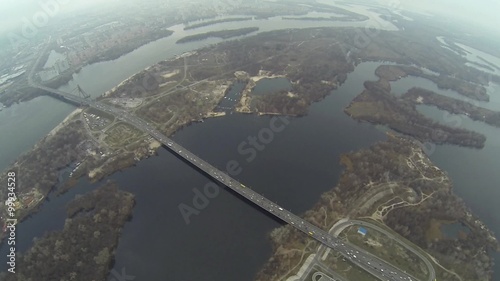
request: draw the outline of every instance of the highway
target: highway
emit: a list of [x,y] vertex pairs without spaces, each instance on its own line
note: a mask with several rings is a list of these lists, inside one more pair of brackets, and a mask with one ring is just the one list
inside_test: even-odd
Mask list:
[[163,134],[151,126],[145,121],[133,115],[128,112],[103,103],[75,96],[64,92],[39,85],[34,83],[30,80],[30,86],[53,93],[69,101],[94,108],[113,115],[120,120],[130,124],[140,130],[150,135],[163,144],[174,153],[183,158],[216,180],[258,206],[296,228],[312,238],[342,254],[347,259],[365,270],[380,280],[393,281],[417,281],[416,279],[388,263],[360,249],[354,247],[331,235],[326,231],[308,222],[276,204],[239,182],[192,153]]
[[355,220],[346,220],[346,221],[335,225],[331,230],[332,234],[339,230],[341,231],[347,227],[355,225],[358,226],[362,226],[366,227],[371,228],[382,233],[391,239],[398,242],[402,246],[406,249],[413,253],[421,259],[425,264],[428,270],[429,274],[428,281],[434,281],[436,277],[434,268],[428,258],[418,251],[411,247],[404,241],[403,241],[385,229],[374,224],[365,221]]

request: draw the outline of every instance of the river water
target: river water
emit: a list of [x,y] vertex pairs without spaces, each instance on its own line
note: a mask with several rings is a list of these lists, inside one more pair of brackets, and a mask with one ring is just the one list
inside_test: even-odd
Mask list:
[[[480,219],[496,234],[497,238],[500,233],[500,207],[498,200],[500,193],[498,186],[500,182],[500,175],[498,171],[500,164],[500,129],[479,121],[475,121],[464,115],[450,114],[433,106],[421,105],[417,107],[420,112],[436,121],[449,126],[467,129],[481,133],[487,137],[484,149],[472,149],[449,145],[433,146],[429,148],[429,155],[431,159],[437,166],[446,171],[452,180],[455,192],[459,197],[463,198],[465,202]],[[391,84],[393,93],[398,95],[416,86],[439,93],[439,94],[466,101],[470,100],[452,91],[438,89],[436,85],[424,79],[416,77],[407,77]],[[475,101],[475,105],[495,110],[500,112],[500,85],[492,84],[487,88],[491,99],[489,103]],[[494,256],[497,262],[495,269],[495,280],[500,280],[500,254],[495,252]]]
[[286,91],[291,90],[292,86],[291,82],[286,78],[282,77],[277,77],[279,78],[267,78],[259,80],[256,84],[251,93],[253,95],[260,96],[273,93],[274,92],[288,90]]
[[[135,193],[137,202],[132,220],[126,224],[116,254],[115,270],[126,269],[127,274],[136,276],[136,280],[252,280],[255,273],[269,257],[271,250],[267,234],[281,223],[225,189],[186,224],[178,208],[181,203],[193,205],[194,189],[201,189],[210,180],[162,148],[158,156],[142,161],[138,165],[110,176],[122,189]],[[363,82],[368,79],[376,80],[374,72],[379,63],[360,64],[340,88],[321,102],[314,104],[306,117],[290,119],[284,131],[274,135],[273,141],[250,162],[236,148],[250,136],[257,136],[260,129],[269,127],[270,118],[251,115],[232,114],[192,125],[176,133],[174,139],[204,159],[223,170],[228,160],[238,161],[244,171],[237,178],[247,185],[296,213],[302,213],[311,207],[323,192],[335,186],[342,170],[338,160],[342,153],[367,147],[377,141],[385,139],[384,133],[371,125],[355,122],[343,113],[343,109],[363,88]],[[500,159],[491,155],[499,155],[500,147],[489,140],[484,150],[477,150],[448,146],[438,146],[431,155],[432,160],[448,172],[454,181],[456,191],[489,226],[500,234],[498,218],[492,215],[500,213],[500,208],[494,199],[499,197],[495,185],[500,179],[494,168],[500,166]],[[214,39],[177,45],[175,41],[186,35],[231,27],[235,28],[235,23],[228,23],[184,32],[180,26],[173,26],[174,35],[148,44],[114,61],[94,64],[83,68],[62,90],[72,91],[78,83],[93,96],[100,95],[133,74],[156,62],[222,40]],[[41,98],[9,108],[0,113],[1,124],[12,129],[12,137],[0,139],[12,148],[8,158],[1,157],[2,169],[49,131],[71,111],[70,106],[47,97]],[[60,197],[49,196],[50,202],[43,205],[40,212],[18,226],[18,243],[20,252],[26,250],[34,237],[41,237],[45,231],[61,229],[65,218],[64,206],[75,194],[87,192],[97,186],[82,180],[72,191]],[[273,19],[239,23],[236,27],[259,26],[263,30],[313,26],[327,26],[332,23],[319,22],[285,21]],[[15,130],[24,124],[35,129],[28,133]],[[484,128],[495,137],[494,128]],[[19,140],[24,140],[24,147],[19,147]],[[3,256],[6,250],[3,246],[0,252]],[[354,23],[362,27],[366,23]]]
[[46,97],[39,97],[30,101],[12,105],[13,106],[0,111],[0,129],[2,133],[0,136],[0,145],[3,149],[0,149],[0,170],[5,170],[17,159],[20,154],[31,149],[35,143],[46,135],[66,117],[74,108],[74,107],[61,101]]
[[[184,203],[193,206],[194,188],[201,190],[210,180],[165,150],[160,150],[159,156],[140,162],[137,166],[111,176],[123,189],[135,193],[137,201],[132,219],[125,227],[117,252],[115,268],[119,271],[123,268],[140,280],[252,280],[255,273],[269,257],[271,249],[267,234],[281,223],[225,189],[196,216],[191,217],[191,224],[186,224],[178,208],[179,204]],[[348,78],[345,84],[323,101],[312,106],[308,116],[301,118],[290,118],[289,123],[282,132],[276,133],[272,141],[249,162],[247,156],[238,154],[238,145],[247,140],[249,136],[257,136],[261,128],[269,128],[271,118],[252,115],[232,114],[222,118],[209,119],[204,122],[190,126],[176,133],[174,139],[204,159],[224,170],[228,160],[239,161],[243,171],[237,179],[294,212],[301,213],[310,208],[319,198],[320,194],[335,186],[341,172],[339,161],[341,153],[367,147],[377,141],[385,138],[384,133],[369,125],[356,122],[343,113],[343,109],[363,87],[363,80],[375,79],[374,72],[379,63],[362,63]],[[29,247],[32,237],[41,235],[48,229],[62,228],[64,220],[64,206],[74,195],[92,189],[83,179],[72,193],[53,199],[37,214],[19,226],[18,242],[22,251]]]
[[[255,19],[250,21],[221,23],[190,30],[183,30],[184,24],[168,27],[175,32],[170,36],[147,44],[113,61],[101,62],[83,67],[79,72],[73,75],[73,79],[67,84],[58,89],[72,93],[78,84],[93,97],[99,96],[134,74],[160,61],[174,57],[188,51],[192,51],[208,45],[214,44],[228,40],[210,38],[205,40],[178,44],[174,43],[185,36],[212,31],[249,27],[259,27],[261,32],[292,28],[331,27],[353,26],[360,27],[376,27],[380,29],[393,30],[397,29],[393,24],[376,17],[370,16],[371,20],[360,22],[338,22],[316,21],[284,20],[279,17],[274,17],[267,19]],[[71,111],[71,107],[49,97],[43,96],[29,102],[3,109],[0,113],[0,125],[4,132],[9,132],[0,136],[0,144],[3,148],[0,152],[0,170],[4,170],[24,152],[30,148],[68,115]]]

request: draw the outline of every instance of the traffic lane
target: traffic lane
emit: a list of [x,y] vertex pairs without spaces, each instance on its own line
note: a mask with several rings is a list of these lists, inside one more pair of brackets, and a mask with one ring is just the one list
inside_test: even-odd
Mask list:
[[[418,251],[407,245],[402,241],[398,238],[390,233],[386,230],[376,225],[367,222],[356,220],[351,220],[353,221],[349,221],[353,224],[358,224],[362,226],[369,227],[371,227],[380,232],[381,232],[390,238],[394,240],[399,242],[401,244],[408,250],[409,250],[420,258],[426,265],[428,269],[430,275],[428,280],[431,281],[435,279],[435,270],[430,261],[423,255]],[[417,279],[412,276],[414,279]]]
[[[240,188],[228,183],[230,181],[234,181],[228,175],[218,171],[209,164],[200,159],[200,163],[198,163],[194,160],[198,157],[189,152],[185,151],[183,152],[183,147],[177,144],[172,141],[156,131],[150,128],[149,132],[163,142],[167,142],[167,146],[170,146],[174,151],[176,153],[199,168],[214,175],[217,180],[231,188],[244,197],[255,203],[254,196],[261,196],[253,191],[248,192],[243,192]],[[265,200],[261,197],[264,202],[257,202],[256,204],[273,213],[285,222],[293,222],[289,213],[287,216],[280,207],[276,207],[271,201]],[[350,255],[347,247],[343,247],[343,255],[365,269],[372,273],[380,275],[378,271],[375,271],[376,267],[371,267],[365,266],[375,260],[366,258],[364,255],[359,258],[355,258]],[[327,245],[330,240],[318,234],[316,229],[308,224],[296,227],[317,240]],[[143,124],[139,124],[129,116],[125,116],[124,119],[129,122],[135,125],[144,126]],[[333,249],[337,247],[337,244],[332,244]],[[204,162],[207,167],[201,167]],[[304,221],[300,220],[300,224],[302,225]],[[359,264],[364,262],[365,265]],[[381,262],[378,266],[382,266]],[[313,233],[311,236],[311,229]],[[389,270],[391,268],[385,267]]]
[[[344,228],[348,226],[357,225],[369,227],[371,227],[378,231],[382,232],[384,234],[388,237],[399,242],[409,250],[414,253],[420,258],[423,260],[429,270],[430,274],[429,279],[430,281],[434,280],[435,276],[435,272],[433,267],[432,265],[426,257],[422,255],[421,254],[402,242],[402,241],[386,231],[386,230],[382,228],[372,224],[366,222],[354,220],[350,221],[347,221],[340,224],[336,226],[337,227],[331,230],[335,232],[336,230]],[[406,273],[408,277],[412,277],[416,279],[415,277],[410,275]],[[388,270],[395,270],[392,268],[388,268]],[[393,267],[395,266],[390,265]]]
[[[270,211],[286,222],[293,224],[296,220],[301,226],[297,225],[293,226],[295,227],[303,232],[312,236],[317,240],[336,249],[338,244],[327,243],[332,239],[326,239],[322,236],[320,237],[318,233],[320,233],[324,231],[311,224],[300,219],[294,219],[298,216],[286,212],[282,212],[281,208],[274,205],[268,200],[264,200],[264,197],[261,197],[264,203],[256,204]],[[117,111],[107,106],[103,106],[99,104],[87,102],[86,101],[81,103],[92,105],[97,108],[105,110],[121,117],[121,119],[154,136],[163,143],[171,141],[173,147],[173,141],[163,135],[154,129],[144,124],[144,122],[136,117],[123,113],[118,114]],[[183,147],[176,144],[175,148],[180,150],[179,155],[197,166],[201,169],[210,172],[217,173],[218,170],[214,168],[209,164],[201,160],[199,165],[194,161],[197,157],[192,154],[181,154]],[[255,203],[252,196],[261,196],[253,191],[248,194],[233,186],[228,186],[246,198]],[[221,180],[217,179],[220,182],[227,185],[221,177]],[[204,162],[207,168],[201,168]],[[231,179],[227,174],[226,179]],[[81,99],[75,99],[79,101],[84,101]],[[344,252],[346,251],[347,247],[344,247]],[[311,230],[313,230],[313,235],[311,235]],[[367,266],[359,265],[363,268]],[[174,149],[174,153],[178,152]]]

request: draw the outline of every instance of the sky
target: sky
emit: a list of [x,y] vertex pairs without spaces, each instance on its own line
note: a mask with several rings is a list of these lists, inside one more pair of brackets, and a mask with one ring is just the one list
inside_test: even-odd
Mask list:
[[445,15],[450,18],[454,18],[463,21],[467,21],[474,22],[479,25],[496,28],[500,27],[500,18],[498,13],[500,12],[500,0],[380,0],[377,2],[388,3],[395,3],[396,7],[400,2],[402,8],[413,11],[428,12],[432,12]]
[[4,34],[9,31],[19,30],[23,26],[25,18],[33,23],[41,12],[49,16],[49,18],[56,17],[64,13],[65,14],[84,9],[90,7],[94,7],[98,5],[102,5],[104,3],[117,2],[120,0],[0,0],[0,34]]
[[[416,11],[431,11],[441,13],[448,16],[463,20],[470,20],[482,25],[495,27],[500,26],[500,16],[497,14],[500,9],[500,0],[370,0],[374,3],[392,3],[391,7],[399,7]],[[10,30],[19,30],[26,19],[32,21],[35,16],[41,12],[50,13],[55,14],[52,17],[84,9],[89,7],[123,1],[136,1],[141,2],[141,0],[0,0],[0,34],[4,34]],[[364,1],[371,2],[369,0]]]

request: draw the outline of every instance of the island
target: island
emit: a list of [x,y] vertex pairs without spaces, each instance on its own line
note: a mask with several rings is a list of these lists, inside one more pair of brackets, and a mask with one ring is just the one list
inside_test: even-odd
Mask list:
[[[134,114],[168,137],[190,123],[225,115],[216,109],[235,83],[243,84],[242,93],[230,110],[250,114],[305,115],[310,105],[335,92],[361,61],[388,61],[406,66],[378,71],[379,81],[367,81],[363,92],[353,100],[345,112],[355,119],[385,125],[406,136],[391,133],[388,140],[365,150],[347,154],[341,160],[347,169],[337,187],[322,197],[320,202],[304,217],[326,230],[344,217],[364,219],[411,242],[410,248],[433,261],[439,280],[484,280],[491,275],[492,263],[486,251],[499,248],[496,240],[485,225],[480,222],[452,192],[451,184],[445,173],[433,165],[422,151],[420,143],[426,141],[481,148],[486,138],[479,133],[438,124],[418,112],[412,98],[395,96],[390,93],[390,82],[400,76],[419,73],[415,66],[437,72],[440,76],[465,81],[462,88],[481,83],[486,74],[467,66],[465,59],[440,47],[434,38],[441,30],[421,30],[409,27],[399,31],[381,31],[361,49],[357,41],[366,31],[362,28],[320,28],[274,31],[206,47],[157,63],[130,77],[98,98],[100,102],[112,105]],[[24,184],[19,188],[17,206],[19,222],[36,211],[50,191],[63,192],[70,188],[82,177],[97,181],[155,154],[161,145],[158,141],[115,117],[99,110],[90,108],[78,108],[31,150],[21,156],[8,170],[22,173]],[[314,252],[317,244],[288,226],[274,231],[276,254],[259,275],[259,281],[295,275],[306,256]],[[470,233],[455,240],[439,240],[439,235],[432,234],[443,222],[462,223],[470,229]],[[259,95],[255,91],[258,83],[265,79],[283,79],[289,84],[285,89],[278,89]],[[329,253],[324,255],[336,266],[343,258]],[[473,256],[479,257],[472,263],[457,267]],[[352,264],[344,263],[340,268],[352,268]],[[6,200],[7,194],[1,191],[0,199]],[[6,171],[0,177],[5,183]],[[69,178],[62,177],[69,170]],[[407,254],[413,259],[424,261]]]
[[234,18],[227,18],[216,20],[207,21],[203,21],[198,23],[192,24],[190,24],[184,27],[184,30],[196,29],[197,28],[208,26],[220,23],[231,22],[235,22],[252,20],[254,18],[250,17],[236,17]]
[[481,81],[470,81],[458,79],[447,75],[437,75],[426,73],[422,70],[414,66],[394,65],[381,65],[376,72],[377,76],[388,81],[397,81],[403,77],[412,76],[419,77],[430,80],[436,84],[439,89],[452,90],[468,98],[480,101],[489,101],[489,96],[487,93],[485,86],[487,80]]
[[345,110],[348,115],[357,120],[390,126],[389,127],[394,130],[412,136],[423,142],[432,142],[438,144],[447,143],[478,148],[482,148],[486,140],[484,135],[464,129],[456,128],[438,123],[418,112],[413,102],[410,102],[406,99],[401,99],[390,93],[390,85],[382,80],[378,82],[373,82],[369,81],[365,82],[365,91],[355,98]]
[[130,219],[134,203],[134,196],[130,193],[119,190],[116,184],[110,182],[93,191],[78,197],[69,203],[66,209],[67,215],[63,229],[51,232],[42,237],[36,238],[32,247],[18,257],[16,274],[1,273],[0,279],[8,281],[27,280],[103,280],[107,278],[118,242],[120,233],[125,223]]
[[[149,122],[167,136],[193,122],[221,115],[212,113],[234,83],[244,83],[244,89],[239,100],[234,106],[234,111],[244,113],[277,114],[296,116],[307,114],[307,108],[314,102],[319,101],[342,84],[358,62],[371,59],[401,62],[412,58],[428,47],[424,46],[412,53],[407,50],[401,55],[394,51],[398,43],[406,45],[407,37],[426,36],[413,31],[381,32],[365,49],[355,49],[355,39],[362,29],[354,28],[316,28],[267,32],[235,41],[229,41],[184,54],[149,67],[143,71],[132,76],[101,96],[99,100],[130,111]],[[33,212],[59,181],[62,170],[71,169],[71,177],[57,188],[61,192],[73,185],[79,177],[88,176],[93,182],[155,154],[160,144],[147,135],[105,113],[91,109],[78,109],[31,150],[24,154],[8,169],[23,172],[26,190],[19,190],[20,219]],[[486,138],[477,133],[436,124],[415,111],[413,102],[403,99],[397,99],[388,93],[389,82],[381,78],[380,83],[366,82],[365,87],[383,100],[376,100],[368,92],[359,96],[346,111],[360,120],[389,125],[400,132],[414,136],[422,141],[429,140],[438,143],[448,143],[481,148]],[[436,56],[449,63],[435,64],[431,57],[419,62],[429,68],[445,72],[452,67],[457,69],[465,67],[465,61],[449,52],[439,53],[440,48],[436,47]],[[252,92],[259,80],[279,78],[290,80],[290,90],[280,90],[258,96]],[[399,117],[395,118],[378,111],[380,106],[386,107]],[[368,112],[362,108],[368,105],[374,110]],[[464,81],[470,81],[465,74],[471,71],[463,72]],[[6,194],[2,193],[0,198],[5,199]],[[401,42],[393,40],[400,37]]]
[[354,21],[362,21],[367,20],[370,18],[369,17],[361,15],[356,15],[355,17],[347,16],[339,16],[319,17],[282,17],[282,19],[287,20],[291,20],[312,21],[333,21],[331,22],[340,21],[347,21],[345,22]]
[[416,104],[422,104],[432,105],[454,114],[463,114],[474,120],[484,122],[496,127],[500,127],[500,112],[487,109],[459,100],[441,95],[431,91],[416,87],[409,90],[404,96],[404,98]]
[[185,43],[189,42],[202,40],[213,37],[216,38],[226,39],[234,37],[246,35],[250,33],[258,31],[260,29],[257,27],[247,27],[249,28],[233,29],[229,30],[213,31],[199,34],[191,35],[182,38],[177,41],[177,43]]

